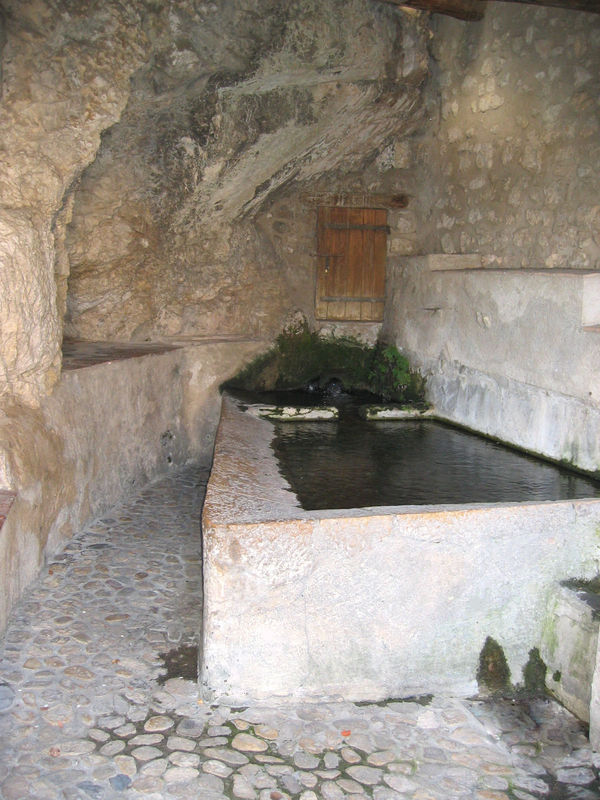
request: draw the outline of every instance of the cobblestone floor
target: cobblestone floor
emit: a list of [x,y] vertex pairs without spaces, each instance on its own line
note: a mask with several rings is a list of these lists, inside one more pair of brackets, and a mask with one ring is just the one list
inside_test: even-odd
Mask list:
[[201,571],[199,517],[207,471],[189,468],[148,486],[128,503],[86,528],[51,564],[15,610],[0,649],[0,796],[5,800],[148,798],[282,800],[393,799],[432,800],[530,800],[534,798],[592,800],[600,796],[596,758],[579,723],[557,704],[546,699],[489,701],[434,697],[428,702],[392,701],[380,704],[325,703],[275,707],[259,706],[239,709],[202,704],[193,681],[165,677],[161,653],[195,646],[200,614]]

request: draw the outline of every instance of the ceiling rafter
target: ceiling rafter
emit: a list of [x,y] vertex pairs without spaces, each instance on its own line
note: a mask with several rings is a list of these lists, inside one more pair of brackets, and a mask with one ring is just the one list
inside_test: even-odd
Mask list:
[[411,8],[449,15],[462,20],[473,21],[482,20],[487,2],[507,2],[539,6],[554,7],[600,14],[600,0],[382,0],[386,2],[406,8]]

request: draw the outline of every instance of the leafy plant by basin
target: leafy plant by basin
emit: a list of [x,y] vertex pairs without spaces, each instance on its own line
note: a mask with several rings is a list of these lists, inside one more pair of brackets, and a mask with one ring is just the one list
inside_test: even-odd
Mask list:
[[354,337],[325,334],[309,329],[308,322],[304,321],[283,330],[270,350],[258,356],[233,378],[223,384],[222,388],[262,391],[303,388],[311,384],[322,389],[331,378],[341,381],[345,389],[350,392],[367,391],[387,401],[417,404],[424,404],[424,382],[419,374],[411,370],[408,360],[392,345],[378,343],[372,346],[364,343]]

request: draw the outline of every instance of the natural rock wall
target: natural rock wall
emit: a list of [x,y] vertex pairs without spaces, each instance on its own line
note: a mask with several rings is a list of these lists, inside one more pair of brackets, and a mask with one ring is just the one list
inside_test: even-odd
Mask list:
[[[307,256],[314,250],[313,210],[299,203],[299,194],[326,174],[331,192],[348,185],[347,174],[362,172],[393,140],[413,130],[420,120],[422,87],[428,71],[426,19],[416,19],[378,2],[332,0],[280,3],[262,0],[201,6],[191,12],[188,3],[172,3],[155,34],[155,55],[136,77],[127,107],[118,123],[104,137],[97,159],[84,175],[77,190],[67,241],[70,265],[67,329],[72,336],[107,339],[137,339],[211,332],[269,336],[279,329],[288,312],[298,307],[311,315],[314,260],[306,258],[287,267],[267,219],[271,204],[285,198],[303,235],[290,228],[287,233]],[[383,170],[374,169],[373,180],[381,182]]]
[[[410,18],[375,0],[291,0],[224,0],[209,4],[180,0],[89,3],[85,0],[5,0],[0,17],[1,92],[0,179],[0,486],[17,494],[0,534],[0,622],[51,552],[90,517],[115,502],[132,486],[167,468],[162,451],[162,434],[174,436],[172,462],[210,457],[219,383],[266,343],[246,339],[271,336],[289,312],[311,309],[313,260],[281,260],[290,247],[269,224],[271,208],[287,199],[300,218],[297,250],[313,248],[312,210],[298,201],[302,186],[324,176],[330,192],[357,186],[373,192],[391,165],[381,154],[389,142],[413,130],[420,120],[421,95],[428,68],[426,21]],[[97,340],[235,333],[243,336],[172,354],[60,375],[64,312],[69,333]]]
[[63,3],[58,0],[9,0],[3,4],[4,37],[1,96],[2,118],[0,133],[0,329],[2,333],[0,364],[0,394],[13,394],[34,404],[56,379],[60,368],[61,318],[59,311],[61,299],[55,278],[55,240],[65,222],[60,209],[68,199],[69,188],[94,157],[99,144],[101,131],[117,121],[129,95],[129,78],[145,57],[147,42],[140,12],[143,3],[123,4],[114,0],[91,6],[86,2]]
[[440,95],[439,106],[430,105],[440,116],[419,145],[422,232],[420,252],[481,253],[489,264],[511,268],[600,268],[600,107],[600,16],[557,9],[535,9],[508,3],[489,3],[482,23],[467,24],[435,16],[432,50]]

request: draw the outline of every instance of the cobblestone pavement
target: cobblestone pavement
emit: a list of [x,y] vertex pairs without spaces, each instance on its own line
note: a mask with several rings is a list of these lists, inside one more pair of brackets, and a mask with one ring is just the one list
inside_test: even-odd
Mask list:
[[579,723],[556,703],[545,699],[488,701],[437,697],[377,704],[330,703],[238,709],[202,704],[193,681],[166,675],[161,653],[194,649],[200,617],[201,573],[199,515],[207,471],[190,467],[148,486],[124,506],[90,525],[56,557],[14,612],[0,651],[0,796],[5,800],[148,798],[283,800],[341,799],[490,800],[545,798],[600,799],[599,764]]

